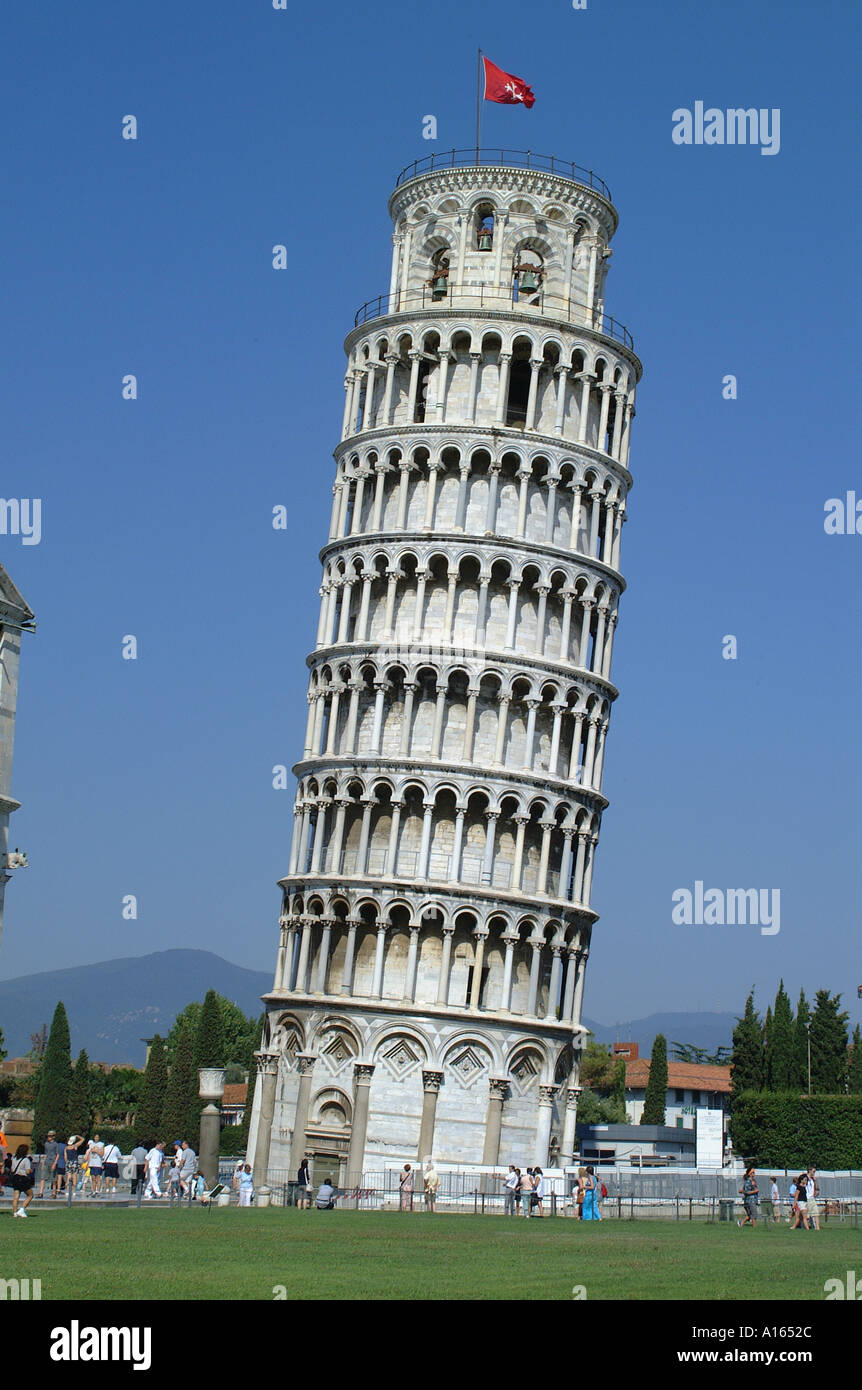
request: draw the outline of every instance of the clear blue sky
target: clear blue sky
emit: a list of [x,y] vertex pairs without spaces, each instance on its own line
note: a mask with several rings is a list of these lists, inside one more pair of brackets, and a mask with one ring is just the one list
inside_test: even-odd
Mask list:
[[[31,857],[7,891],[2,977],[173,946],[200,946],[259,969],[274,965],[279,874],[286,872],[293,792],[271,789],[271,766],[297,759],[305,717],[305,655],[315,639],[319,571],[343,401],[343,340],[358,304],[388,289],[391,242],[385,201],[402,164],[473,139],[476,45],[534,86],[534,110],[484,106],[485,140],[560,155],[599,171],[621,211],[606,307],[630,327],[645,365],[630,456],[635,480],[622,556],[628,582],[613,659],[618,687],[605,770],[606,812],[594,881],[596,926],[584,1009],[609,1023],[665,1008],[741,1009],[749,985],[841,989],[857,1018],[860,811],[859,596],[862,536],[826,537],[823,502],[862,485],[859,457],[859,8],[851,4],[590,2],[584,13],[564,1],[303,6],[277,13],[267,0],[17,7],[5,20],[2,88],[5,312],[2,494],[43,498],[42,544],[0,537],[0,557],[38,615],[38,633],[24,644],[14,775],[13,838]],[[780,888],[781,932],[672,925],[671,894],[699,878],[709,886]],[[781,108],[781,152],[673,144],[671,112],[696,103]],[[271,508],[290,504],[289,532],[271,530]],[[287,244],[291,270],[271,269],[273,244]],[[121,400],[121,377],[137,374],[139,401]],[[138,661],[121,660],[123,634],[139,637]],[[721,660],[721,637],[738,636],[739,660]],[[139,921],[122,920],[121,898],[138,895]],[[723,374],[738,376],[739,400],[722,400]],[[138,117],[138,142],[121,140],[121,118]],[[420,138],[424,115],[438,117],[436,145]]]

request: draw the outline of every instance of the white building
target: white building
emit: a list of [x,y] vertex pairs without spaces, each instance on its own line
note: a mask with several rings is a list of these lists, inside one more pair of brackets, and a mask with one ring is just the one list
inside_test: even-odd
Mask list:
[[611,655],[623,582],[620,561],[635,388],[642,371],[628,332],[604,313],[604,286],[617,214],[600,179],[569,164],[504,151],[494,164],[478,163],[471,152],[430,157],[401,172],[389,204],[394,226],[389,292],[361,307],[346,341],[347,369],[329,536],[323,548],[317,644],[310,658],[306,744],[296,771],[295,833],[285,876],[277,958],[251,1128],[256,1177],[296,1167],[305,1152],[343,1183],[390,1161],[473,1163],[570,1161],[574,1149],[584,976],[595,912],[590,904],[593,861],[603,809],[602,770],[612,702]]
[[2,936],[6,884],[11,878],[10,870],[18,867],[15,857],[9,857],[9,817],[21,804],[11,796],[11,783],[15,724],[17,705],[21,632],[34,630],[34,615],[2,565],[0,565],[0,941]]

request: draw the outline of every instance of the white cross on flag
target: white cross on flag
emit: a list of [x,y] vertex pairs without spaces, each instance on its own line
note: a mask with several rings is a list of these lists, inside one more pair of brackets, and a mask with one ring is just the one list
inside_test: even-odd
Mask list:
[[485,82],[484,99],[503,104],[522,104],[529,109],[534,105],[535,99],[532,89],[520,78],[505,72],[483,56]]

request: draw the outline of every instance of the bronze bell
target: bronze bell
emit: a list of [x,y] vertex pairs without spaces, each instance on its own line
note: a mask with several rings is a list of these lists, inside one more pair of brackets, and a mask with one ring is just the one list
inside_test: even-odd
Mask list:
[[520,273],[519,288],[522,293],[533,293],[537,291],[539,287],[536,275],[533,270],[528,269]]
[[479,229],[478,238],[478,249],[481,251],[488,251],[492,250],[493,233],[492,229],[487,227],[483,227]]
[[447,278],[442,275],[438,275],[433,279],[432,288],[432,298],[439,299],[446,296],[447,290]]

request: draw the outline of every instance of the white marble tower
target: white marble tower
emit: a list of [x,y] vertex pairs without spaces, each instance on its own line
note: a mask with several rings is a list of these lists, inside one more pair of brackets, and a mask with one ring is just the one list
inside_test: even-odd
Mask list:
[[601,775],[612,701],[611,656],[621,591],[620,548],[629,486],[629,444],[640,364],[627,331],[604,313],[605,280],[618,216],[601,179],[564,162],[500,150],[489,164],[455,153],[426,159],[402,171],[389,203],[394,229],[389,293],[361,308],[345,343],[348,361],[329,538],[323,548],[317,645],[309,658],[308,727],[298,777],[293,843],[285,879],[277,961],[250,1131],[257,1175],[295,1168],[304,1152],[348,1184],[392,1161],[485,1164],[569,1162],[574,1151],[584,978],[593,922],[590,881],[604,800]]

